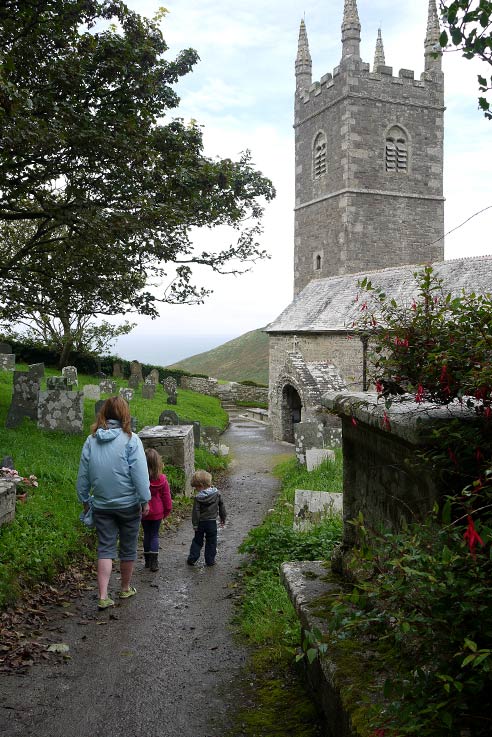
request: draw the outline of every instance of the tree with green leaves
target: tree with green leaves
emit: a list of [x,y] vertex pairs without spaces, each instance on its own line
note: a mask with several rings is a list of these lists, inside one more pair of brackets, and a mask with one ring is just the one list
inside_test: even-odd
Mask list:
[[[166,117],[180,102],[172,86],[196,64],[197,53],[188,48],[171,61],[165,58],[167,47],[159,27],[164,13],[152,20],[141,17],[118,0],[5,0],[0,7],[0,225],[12,236],[0,242],[0,275],[3,283],[2,316],[11,319],[17,314],[20,297],[44,293],[50,279],[88,302],[94,300],[93,283],[108,284],[109,303],[99,311],[112,315],[126,305],[155,317],[159,302],[201,302],[209,291],[193,284],[193,265],[204,265],[219,273],[240,273],[248,262],[267,256],[257,243],[264,202],[275,196],[271,182],[256,171],[247,152],[236,161],[206,158],[199,125]],[[236,232],[233,243],[216,252],[196,251],[190,237],[191,229],[227,225]],[[145,287],[153,280],[168,284],[159,294]],[[30,226],[18,234],[19,223]]]
[[[453,46],[462,52],[464,57],[468,59],[477,58],[492,66],[492,3],[488,0],[455,0],[451,2],[445,2],[441,0],[440,5],[442,19],[445,27],[440,36],[440,44],[443,49],[449,49]],[[478,79],[480,95],[478,102],[486,117],[492,120],[492,113],[490,109],[490,103],[485,95],[492,90],[492,74],[489,81],[485,76],[479,75]]]

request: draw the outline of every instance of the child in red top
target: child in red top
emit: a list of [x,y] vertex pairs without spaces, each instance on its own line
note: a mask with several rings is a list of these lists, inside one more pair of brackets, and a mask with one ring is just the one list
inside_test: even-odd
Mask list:
[[172,509],[172,502],[169,484],[166,477],[162,472],[162,459],[155,449],[147,449],[145,452],[149,474],[151,498],[148,511],[142,519],[145,567],[153,571],[158,571],[159,529],[162,519],[168,517]]

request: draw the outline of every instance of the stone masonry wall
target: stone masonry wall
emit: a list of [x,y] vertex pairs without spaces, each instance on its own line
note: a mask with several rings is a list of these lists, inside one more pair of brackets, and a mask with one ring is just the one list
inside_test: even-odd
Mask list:
[[237,401],[258,402],[268,404],[268,388],[246,386],[235,382],[231,382],[227,385],[219,385],[217,380],[213,378],[189,377],[182,377],[180,383],[182,388],[187,389],[211,396],[221,397],[219,386],[223,390],[227,387],[229,388],[233,401]]

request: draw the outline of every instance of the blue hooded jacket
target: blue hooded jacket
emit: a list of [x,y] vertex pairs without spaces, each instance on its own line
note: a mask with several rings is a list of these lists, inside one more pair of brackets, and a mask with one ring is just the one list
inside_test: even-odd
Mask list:
[[93,508],[97,510],[109,510],[126,508],[147,502],[151,499],[148,469],[142,442],[136,434],[132,433],[131,438],[122,430],[121,423],[115,420],[108,420],[108,429],[100,428],[86,439],[82,450],[76,487],[79,500],[83,503],[88,502],[91,489],[93,496]]

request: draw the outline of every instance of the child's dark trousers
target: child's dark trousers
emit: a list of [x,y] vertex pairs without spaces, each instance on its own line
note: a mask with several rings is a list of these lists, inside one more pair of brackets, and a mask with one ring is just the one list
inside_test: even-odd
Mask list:
[[205,537],[205,561],[206,565],[214,565],[217,548],[217,524],[216,520],[200,521],[191,544],[188,560],[189,564],[194,564],[199,558]]

